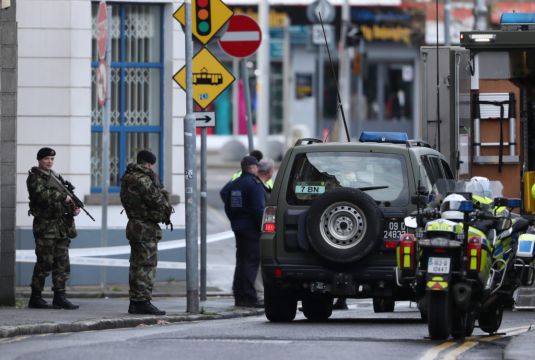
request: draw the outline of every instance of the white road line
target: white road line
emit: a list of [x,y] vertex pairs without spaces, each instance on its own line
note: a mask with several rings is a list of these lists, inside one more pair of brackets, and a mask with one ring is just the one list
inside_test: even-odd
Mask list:
[[[129,259],[122,259],[104,258],[104,256],[125,255],[130,254],[130,245],[114,246],[102,248],[101,247],[69,249],[70,263],[74,265],[103,266],[122,267],[129,267]],[[35,250],[16,250],[16,262],[23,263],[35,263],[36,259]],[[158,243],[158,250],[161,251],[176,249],[185,247],[185,239],[165,241]],[[207,236],[207,243],[211,243],[226,240],[233,239],[234,235],[232,231],[227,231]],[[181,262],[159,261],[158,268],[165,269],[186,269],[185,263]],[[228,265],[208,264],[207,268],[211,270],[225,270],[234,269],[234,265]]]

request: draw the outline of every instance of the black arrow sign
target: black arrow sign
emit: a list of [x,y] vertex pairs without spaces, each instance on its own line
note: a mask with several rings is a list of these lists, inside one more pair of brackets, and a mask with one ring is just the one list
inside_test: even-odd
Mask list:
[[211,121],[213,119],[210,116],[206,115],[204,116],[199,118],[198,116],[196,119],[196,121],[203,121],[203,119],[205,123],[207,123]]
[[216,116],[215,112],[194,112],[193,114],[195,118],[196,123],[196,127],[215,127]]

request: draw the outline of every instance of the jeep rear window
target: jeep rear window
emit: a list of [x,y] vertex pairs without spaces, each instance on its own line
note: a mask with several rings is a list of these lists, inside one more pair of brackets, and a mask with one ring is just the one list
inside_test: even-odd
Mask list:
[[377,186],[383,186],[386,188],[364,191],[375,200],[387,206],[407,206],[409,198],[407,174],[404,156],[393,154],[361,152],[314,152],[300,155],[295,159],[287,191],[287,202],[291,205],[310,205],[313,200],[325,193],[339,187],[361,188]]

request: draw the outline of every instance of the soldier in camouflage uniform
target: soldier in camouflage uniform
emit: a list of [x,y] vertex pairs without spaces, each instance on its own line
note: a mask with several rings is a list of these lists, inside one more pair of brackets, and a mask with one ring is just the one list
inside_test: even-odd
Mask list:
[[122,204],[129,219],[126,230],[126,235],[129,241],[131,249],[129,275],[129,289],[130,303],[128,312],[132,314],[147,314],[164,315],[165,311],[160,310],[151,304],[153,281],[157,264],[157,245],[162,236],[162,232],[159,223],[171,224],[170,217],[173,210],[169,202],[169,195],[162,187],[152,168],[156,161],[156,156],[148,150],[142,150],[137,155],[137,163],[129,164],[122,179],[120,196]]
[[52,276],[54,296],[52,304],[54,308],[77,309],[78,307],[65,298],[65,285],[70,276],[69,247],[71,239],[77,236],[73,217],[79,214],[80,209],[75,206],[72,198],[61,190],[60,182],[63,181],[60,175],[52,171],[56,153],[52,148],[44,147],[39,150],[37,154],[38,166],[30,169],[27,181],[27,188],[29,193],[30,207],[29,214],[34,215],[33,226],[33,232],[36,244],[35,252],[37,257],[37,261],[34,268],[31,286],[32,291],[29,302],[28,307],[33,308],[52,308],[42,297],[42,291],[44,287],[46,277],[52,272]]

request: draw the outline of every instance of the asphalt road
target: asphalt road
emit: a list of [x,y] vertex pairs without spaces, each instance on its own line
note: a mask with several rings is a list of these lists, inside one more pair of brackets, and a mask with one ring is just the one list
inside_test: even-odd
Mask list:
[[[387,314],[374,314],[370,300],[349,300],[350,311],[335,311],[331,319],[324,323],[309,322],[299,313],[295,321],[281,324],[271,323],[262,316],[224,320],[213,320],[172,325],[164,324],[127,329],[11,338],[0,341],[0,358],[5,359],[113,359],[217,359],[233,360],[292,359],[377,359],[502,359],[503,349],[509,340],[508,335],[514,332],[489,336],[476,329],[473,337],[457,342],[452,341],[438,342],[427,339],[427,326],[419,318],[419,312],[407,302],[396,304],[396,312]],[[535,312],[506,312],[501,330],[517,329],[535,322]]]

